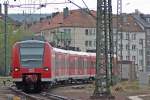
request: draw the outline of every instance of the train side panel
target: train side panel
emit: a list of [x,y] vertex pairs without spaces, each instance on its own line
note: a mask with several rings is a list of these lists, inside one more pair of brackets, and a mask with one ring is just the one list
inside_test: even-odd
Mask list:
[[43,66],[42,66],[44,70],[41,70],[44,72],[41,72],[42,74],[41,78],[42,76],[42,81],[53,81],[51,80],[52,74],[52,67],[51,69],[52,63],[52,48],[49,43],[46,42],[45,45],[44,49],[45,47],[44,51],[44,55],[43,60],[44,58],[43,62]]

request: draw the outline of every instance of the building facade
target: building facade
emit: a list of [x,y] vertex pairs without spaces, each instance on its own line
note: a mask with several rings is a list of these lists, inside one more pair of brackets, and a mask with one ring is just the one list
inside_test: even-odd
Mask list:
[[134,17],[137,22],[144,31],[145,29],[145,34],[146,32],[144,43],[145,41],[145,48],[144,46],[146,55],[145,57],[146,61],[145,60],[146,65],[146,69],[144,70],[150,71],[150,15],[148,14],[143,14],[141,13],[137,10],[135,14],[134,13]]

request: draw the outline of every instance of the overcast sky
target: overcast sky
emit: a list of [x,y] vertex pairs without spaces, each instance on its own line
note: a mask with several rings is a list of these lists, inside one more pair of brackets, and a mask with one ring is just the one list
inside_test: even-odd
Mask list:
[[[75,9],[79,8],[74,5],[70,3],[65,3],[67,4],[59,4],[55,5],[51,4],[45,5],[47,6],[40,9],[39,8],[38,10],[39,6],[28,5],[20,6],[23,8],[17,7],[9,7],[9,11],[7,12],[12,13],[31,13],[29,12],[34,13],[49,13],[59,11],[63,11],[61,10],[65,7],[68,7],[70,9]],[[138,9],[141,12],[146,14],[150,14],[150,0],[122,0],[123,4],[123,12],[130,13],[134,12],[136,10],[134,9]],[[14,6],[14,5],[27,4],[32,4],[36,3],[34,4],[47,3],[58,3],[67,1],[69,0],[15,0],[17,1],[11,0],[0,0],[0,3],[4,4],[4,1],[8,1],[10,6],[11,5]],[[96,6],[97,0],[84,0],[86,4],[89,8],[90,9],[96,10]],[[82,7],[86,7],[83,2],[82,0],[70,0]],[[113,13],[115,13],[118,11],[116,10],[117,4],[117,0],[112,0]]]

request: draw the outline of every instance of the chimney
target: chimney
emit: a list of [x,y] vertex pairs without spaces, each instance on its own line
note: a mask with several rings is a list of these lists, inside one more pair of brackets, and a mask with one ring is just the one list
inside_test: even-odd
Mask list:
[[69,11],[68,7],[67,7],[63,9],[63,17],[65,18],[69,15]]
[[139,10],[137,9],[135,9],[135,13],[136,15],[140,15],[141,14]]

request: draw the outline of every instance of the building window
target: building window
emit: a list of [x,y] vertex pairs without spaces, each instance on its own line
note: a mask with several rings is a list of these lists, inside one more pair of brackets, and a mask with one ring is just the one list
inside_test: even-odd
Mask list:
[[69,46],[71,43],[70,39],[68,42],[67,40]]
[[136,60],[136,56],[132,56],[132,60],[135,61]]
[[150,40],[145,41],[148,43],[146,44],[150,44]]
[[119,35],[119,39],[123,39],[123,33],[120,33]]
[[119,50],[123,50],[123,45],[119,44]]
[[92,29],[89,29],[89,34],[92,35]]
[[43,32],[41,32],[41,36],[44,36],[46,34]]
[[129,46],[130,45],[126,44],[126,50],[129,50]]
[[143,65],[143,60],[139,60],[139,64],[142,65]]
[[146,18],[146,20],[149,24],[150,22],[150,18]]
[[123,56],[119,56],[121,61],[122,59],[123,61]]
[[93,35],[96,35],[96,29],[94,29]]
[[126,40],[129,40],[129,33],[126,33]]
[[94,42],[94,47],[96,47],[96,39]]
[[143,44],[143,39],[139,39],[139,44]]
[[139,51],[139,55],[142,55],[143,53],[141,48]]
[[85,41],[85,45],[87,48],[88,44],[88,41]]
[[92,45],[92,41],[85,41],[85,46],[88,47],[88,46],[91,47]]
[[150,61],[147,61],[147,65],[149,65],[150,67]]
[[129,56],[126,56],[126,60],[129,60]]
[[136,50],[136,45],[132,45],[132,50]]
[[147,50],[147,53],[145,54],[150,55],[150,51]]
[[136,33],[132,34],[132,40],[136,40],[136,34],[134,34]]
[[85,29],[85,35],[88,35],[88,29]]
[[89,46],[92,46],[92,41],[89,41]]

